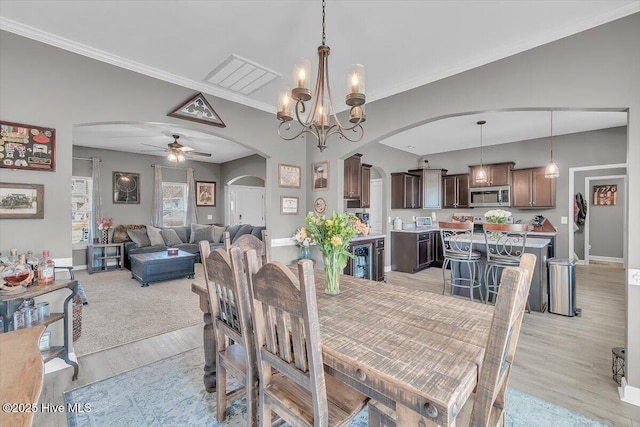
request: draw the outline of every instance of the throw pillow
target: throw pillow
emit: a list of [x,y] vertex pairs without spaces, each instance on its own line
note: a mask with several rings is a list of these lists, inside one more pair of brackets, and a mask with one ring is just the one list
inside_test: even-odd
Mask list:
[[197,243],[202,240],[206,240],[210,242],[214,242],[214,234],[213,227],[208,225],[192,224],[191,227],[191,234],[189,243]]
[[131,240],[126,231],[132,229],[138,230],[136,229],[143,229],[146,227],[143,225],[138,225],[128,224],[126,225],[119,225],[114,228],[112,239],[112,243],[121,243],[131,241]]
[[222,242],[223,240],[224,233],[227,227],[214,225],[212,226],[213,230],[213,238],[214,236],[213,242]]
[[241,236],[246,234],[250,234],[253,229],[253,226],[249,224],[245,224],[241,226],[232,239],[232,242],[234,242]]
[[130,239],[140,248],[150,246],[151,244],[147,234],[146,229],[128,229],[127,233]]
[[174,229],[161,229],[160,233],[164,240],[164,243],[168,246],[172,246],[177,245],[183,243],[177,233]]
[[146,226],[148,238],[149,236],[150,244],[153,246],[164,246],[165,242],[161,234],[161,230],[158,228],[150,226]]

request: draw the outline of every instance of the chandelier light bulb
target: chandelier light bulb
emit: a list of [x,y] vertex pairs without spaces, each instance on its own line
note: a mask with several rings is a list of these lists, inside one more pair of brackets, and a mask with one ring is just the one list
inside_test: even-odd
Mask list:
[[475,177],[475,181],[480,183],[487,182],[487,176],[486,172],[482,166],[478,171]]
[[181,153],[177,155],[177,158],[178,162],[183,162],[185,159],[184,155]]
[[552,162],[548,163],[545,169],[545,177],[548,178],[555,178],[559,177],[559,169],[556,163],[555,162]]
[[174,162],[178,161],[177,160],[177,159],[176,155],[172,152],[173,153],[170,153],[167,157],[168,160]]

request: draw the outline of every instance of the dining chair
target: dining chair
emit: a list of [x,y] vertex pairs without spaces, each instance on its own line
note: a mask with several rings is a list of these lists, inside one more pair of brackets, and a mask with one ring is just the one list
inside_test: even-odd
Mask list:
[[[451,266],[449,283],[451,288],[452,295],[455,287],[469,289],[470,300],[474,301],[474,290],[478,289],[481,301],[484,302],[481,279],[482,274],[481,253],[473,250],[473,223],[469,221],[460,223],[456,222],[440,222],[439,224],[440,235],[442,243],[444,260],[442,267],[443,277],[443,295],[446,289],[447,281],[446,276],[447,266]],[[469,272],[468,278],[462,276],[462,265],[466,265]],[[456,263],[459,269],[456,269]]]
[[[524,267],[508,267],[503,269],[499,290],[490,326],[482,364],[479,372],[478,381],[475,391],[463,406],[455,419],[455,425],[476,427],[499,426],[504,426],[505,394],[516,349],[525,308],[525,303],[528,297],[531,280],[531,275],[536,258],[534,254],[523,254],[522,260]],[[393,425],[396,418],[396,412],[378,402],[371,401],[368,406],[373,409],[374,419],[378,417]]]
[[525,253],[525,246],[529,225],[525,224],[506,224],[484,223],[483,226],[486,248],[486,261],[484,275],[485,290],[488,302],[491,296],[496,296],[498,291],[498,281],[502,268],[507,267],[519,266],[521,260],[521,256]]
[[289,269],[279,262],[265,264],[260,268],[256,252],[251,250],[245,253],[248,281],[253,297],[252,311],[258,362],[260,414],[262,426],[270,426],[273,412],[292,426],[345,426],[364,406],[367,400],[365,396],[339,380],[324,373],[313,266],[311,259],[298,261],[298,278]]
[[240,248],[242,252],[252,249],[256,251],[258,255],[261,259],[263,264],[271,261],[270,250],[270,245],[268,239],[268,234],[266,230],[262,230],[262,240],[251,234],[245,234],[239,237],[232,243],[231,242],[229,232],[224,232],[224,246],[229,252],[232,247],[236,247]]
[[[258,381],[256,357],[250,314],[250,302],[248,297],[246,277],[242,264],[242,251],[238,248],[231,248],[230,255],[222,248],[216,248],[205,259],[209,300],[213,316],[216,347],[216,361],[217,421],[222,422],[226,417],[227,403],[246,395],[247,403],[248,425],[254,426],[258,424]],[[227,373],[242,383],[244,387],[233,391],[227,392]]]

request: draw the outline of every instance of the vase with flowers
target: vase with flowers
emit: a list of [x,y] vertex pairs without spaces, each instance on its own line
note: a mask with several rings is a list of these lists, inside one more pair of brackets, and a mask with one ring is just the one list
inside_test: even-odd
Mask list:
[[311,259],[311,238],[307,235],[307,230],[303,227],[296,231],[293,237],[298,244],[299,248],[299,259]]
[[96,222],[97,226],[98,224],[98,228],[102,233],[102,243],[104,244],[108,244],[108,235],[109,229],[113,227],[113,222],[112,218],[104,218],[100,217]]
[[340,293],[339,285],[341,272],[346,267],[348,258],[352,256],[348,249],[352,238],[360,232],[356,226],[357,219],[356,216],[350,213],[336,214],[335,212],[327,219],[323,214],[313,213],[309,213],[306,218],[306,222],[305,233],[318,248],[323,255],[325,272],[325,293],[332,295],[336,295]]
[[[508,211],[500,209],[497,209],[488,211],[484,214],[486,224],[487,223],[506,224],[508,220],[512,215],[512,213]],[[492,237],[497,238],[501,237],[501,233],[497,232],[492,233]]]

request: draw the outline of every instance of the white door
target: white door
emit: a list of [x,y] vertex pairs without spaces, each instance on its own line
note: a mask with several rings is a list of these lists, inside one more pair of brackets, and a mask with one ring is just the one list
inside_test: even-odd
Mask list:
[[369,222],[372,234],[383,234],[383,220],[384,216],[382,204],[382,179],[378,178],[370,180],[370,218]]
[[229,185],[229,225],[244,224],[250,224],[256,226],[261,226],[265,225],[265,221],[264,214],[265,210],[264,203],[264,187],[258,187]]

